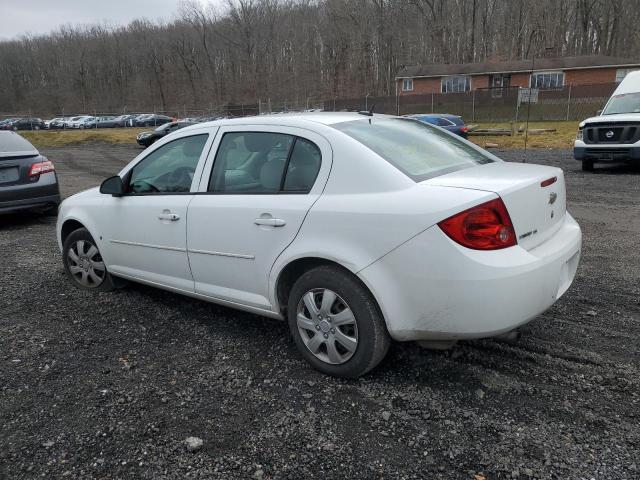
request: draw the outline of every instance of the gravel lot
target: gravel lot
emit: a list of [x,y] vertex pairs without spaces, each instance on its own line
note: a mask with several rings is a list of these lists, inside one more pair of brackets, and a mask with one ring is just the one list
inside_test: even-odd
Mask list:
[[[412,344],[395,344],[381,366],[359,381],[336,380],[314,372],[298,356],[285,324],[137,285],[112,293],[94,294],[74,289],[64,277],[54,233],[55,219],[30,215],[0,218],[0,388],[0,478],[284,478],[575,479],[636,479],[640,477],[640,170],[623,167],[599,168],[595,174],[582,173],[568,151],[529,151],[528,162],[564,166],[568,181],[569,208],[584,229],[583,258],[574,285],[552,309],[522,329],[523,337],[516,346],[493,340],[465,342],[446,352],[424,351]],[[56,163],[65,196],[94,185],[129,161],[139,151],[136,147],[94,145],[43,150]],[[185,445],[186,437],[199,437],[204,443],[191,452]],[[520,152],[500,152],[505,159],[517,160]]]

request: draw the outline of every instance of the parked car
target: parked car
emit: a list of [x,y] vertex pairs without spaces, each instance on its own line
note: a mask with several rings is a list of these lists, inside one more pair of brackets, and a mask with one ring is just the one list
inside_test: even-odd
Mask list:
[[0,122],[0,130],[12,130],[11,126],[13,122],[19,120],[19,118],[8,118],[1,121]]
[[38,209],[48,213],[55,213],[60,202],[59,188],[53,163],[39,153],[33,145],[17,133],[6,131],[0,131],[0,213],[7,213],[29,209]]
[[120,128],[124,127],[129,126],[128,122],[136,117],[136,115],[132,115],[128,114],[129,115],[122,115],[110,118],[104,118],[99,120],[97,124],[98,128]]
[[192,125],[160,140],[99,187],[72,196],[62,203],[57,225],[57,237],[66,274],[79,289],[108,290],[119,279],[131,280],[270,317],[286,319],[300,354],[318,370],[335,376],[356,377],[375,367],[384,357],[392,339],[443,342],[498,335],[525,324],[550,307],[569,288],[576,272],[581,250],[581,229],[566,210],[564,172],[554,167],[505,162],[478,147],[430,125],[399,117],[351,113],[317,113],[244,118]]
[[173,121],[172,118],[164,115],[154,114],[148,114],[137,117],[134,123],[134,126],[141,127],[159,126]]
[[46,129],[53,129],[58,123],[63,121],[64,120],[60,117],[56,117],[48,120],[45,120],[44,123]]
[[582,170],[593,171],[595,162],[640,162],[640,71],[629,72],[616,89],[600,114],[582,121],[579,125],[578,133],[574,143],[574,158],[582,163]]
[[65,123],[68,119],[68,117],[59,117],[61,118],[56,118],[52,120],[51,121],[48,128],[51,129],[61,129],[65,128]]
[[94,117],[89,115],[84,115],[82,116],[76,117],[68,123],[68,128],[79,129],[84,129],[91,124],[92,121],[94,121]]
[[82,116],[76,116],[72,117],[68,117],[64,120],[63,124],[63,128],[73,128],[73,125],[81,119],[84,117]]
[[407,115],[406,117],[426,123],[438,126],[458,135],[466,139],[468,136],[468,128],[461,117],[459,116],[448,114],[416,114],[412,115]]
[[2,130],[11,130],[15,131],[22,130],[40,130],[45,128],[44,122],[40,118],[29,117],[27,118],[22,118],[12,119],[8,122],[3,125]]
[[145,131],[138,134],[136,139],[138,144],[142,146],[147,147],[168,134],[178,130],[187,126],[193,125],[196,122],[172,122],[164,124],[152,131]]

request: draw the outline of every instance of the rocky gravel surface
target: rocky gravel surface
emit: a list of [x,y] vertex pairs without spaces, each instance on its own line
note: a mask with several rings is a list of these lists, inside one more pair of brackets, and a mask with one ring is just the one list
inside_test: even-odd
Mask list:
[[[599,168],[595,174],[581,172],[568,151],[528,151],[527,161],[562,166],[567,174],[569,207],[584,231],[583,257],[574,285],[554,307],[525,327],[516,345],[490,339],[460,343],[449,352],[425,351],[412,344],[395,344],[381,366],[358,381],[339,380],[316,373],[298,356],[285,324],[135,284],[113,293],[95,294],[74,289],[64,276],[54,234],[54,218],[31,215],[0,217],[0,478],[272,479],[333,478],[526,479],[636,479],[640,477],[640,171],[627,167]],[[43,150],[56,163],[65,196],[98,183],[140,152],[136,148],[94,145]],[[521,160],[522,152],[499,152],[506,160]]]

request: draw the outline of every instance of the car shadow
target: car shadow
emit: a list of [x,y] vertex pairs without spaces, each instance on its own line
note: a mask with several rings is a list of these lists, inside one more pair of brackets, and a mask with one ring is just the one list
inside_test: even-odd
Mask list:
[[45,225],[55,225],[57,216],[38,211],[22,211],[13,213],[3,214],[0,215],[0,229],[9,229],[18,228],[26,226],[31,226],[36,224]]
[[618,163],[620,164],[596,164],[592,173],[597,174],[624,175],[640,175],[640,164]]

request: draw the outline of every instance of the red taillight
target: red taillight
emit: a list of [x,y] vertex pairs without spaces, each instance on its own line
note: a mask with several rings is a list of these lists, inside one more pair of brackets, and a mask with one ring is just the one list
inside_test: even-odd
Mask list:
[[37,176],[42,174],[51,172],[55,170],[53,163],[48,160],[44,160],[46,161],[39,162],[31,165],[29,172],[29,177]]
[[541,182],[541,187],[543,188],[548,186],[551,185],[557,181],[557,177],[553,177]]
[[502,199],[498,198],[459,213],[438,223],[439,227],[453,240],[461,245],[471,249],[482,250],[492,250],[510,247],[517,244],[515,232],[510,217]]
[[461,133],[467,133],[468,131],[468,127],[464,126],[460,128]]

